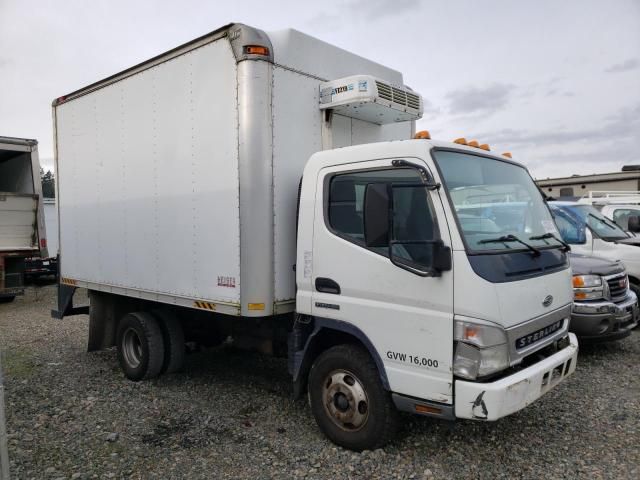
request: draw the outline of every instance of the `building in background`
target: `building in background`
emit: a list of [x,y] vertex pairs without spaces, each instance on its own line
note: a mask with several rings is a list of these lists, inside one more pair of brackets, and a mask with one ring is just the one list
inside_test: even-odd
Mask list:
[[536,180],[536,183],[547,196],[556,197],[581,197],[589,194],[590,191],[608,191],[612,192],[625,191],[640,191],[640,165],[631,165],[623,167],[621,172],[586,175],[575,175],[568,177],[541,179]]

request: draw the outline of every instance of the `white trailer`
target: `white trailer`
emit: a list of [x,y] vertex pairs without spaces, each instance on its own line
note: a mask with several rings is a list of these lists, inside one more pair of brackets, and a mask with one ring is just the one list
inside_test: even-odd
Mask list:
[[[568,262],[547,208],[524,166],[470,144],[413,140],[416,119],[422,115],[422,97],[405,85],[401,73],[293,30],[266,32],[235,23],[54,101],[61,282],[56,317],[90,311],[89,351],[116,345],[125,376],[136,381],[180,368],[187,340],[213,345],[231,337],[237,346],[288,356],[296,395],[308,390],[314,415],[323,431],[336,443],[357,450],[383,445],[394,430],[397,409],[443,418],[496,419],[525,407],[575,370],[576,338],[567,332],[572,298]],[[73,291],[79,286],[90,289],[90,309],[72,306]]]
[[24,281],[25,259],[37,255],[47,256],[47,244],[44,221],[37,140],[8,137],[0,137],[0,301],[10,301],[24,292]]

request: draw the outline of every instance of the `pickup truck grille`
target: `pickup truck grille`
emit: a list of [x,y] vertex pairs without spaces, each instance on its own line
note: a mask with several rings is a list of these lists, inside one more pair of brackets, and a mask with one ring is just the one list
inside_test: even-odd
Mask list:
[[609,291],[611,300],[615,302],[625,299],[627,295],[628,281],[628,277],[624,274],[621,274],[605,278]]

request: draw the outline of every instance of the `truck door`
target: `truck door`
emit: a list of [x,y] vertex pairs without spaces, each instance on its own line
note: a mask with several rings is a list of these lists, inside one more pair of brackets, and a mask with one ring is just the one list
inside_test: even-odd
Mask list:
[[[397,393],[450,404],[452,397],[453,308],[453,274],[451,270],[436,274],[420,274],[392,263],[389,256],[389,247],[366,247],[364,240],[363,209],[365,190],[369,183],[410,184],[415,186],[423,180],[418,169],[408,166],[393,166],[391,159],[321,169],[317,180],[314,228],[312,276],[313,288],[311,310],[314,316],[342,321],[354,326],[374,347],[383,363],[391,390]],[[451,242],[439,192],[419,188],[393,188],[393,236],[400,240],[431,240],[439,238],[449,247]],[[393,258],[403,257],[419,265],[421,253],[417,245],[400,245]],[[411,163],[425,165],[420,159],[408,159]]]

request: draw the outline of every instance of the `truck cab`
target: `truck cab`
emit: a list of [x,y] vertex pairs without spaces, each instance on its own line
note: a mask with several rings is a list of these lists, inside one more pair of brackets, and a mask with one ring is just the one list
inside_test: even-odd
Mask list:
[[[305,168],[300,195],[297,271],[297,313],[304,318],[309,340],[326,329],[343,330],[359,338],[374,358],[382,380],[398,409],[448,418],[495,420],[525,407],[575,370],[578,341],[568,330],[572,299],[570,271],[566,253],[548,209],[525,168],[507,158],[470,146],[422,139],[348,147],[314,154]],[[337,404],[341,390],[354,396],[366,387],[344,384],[331,391],[337,373],[329,370],[320,385],[309,385],[311,403]],[[341,414],[328,409],[338,427],[345,428]],[[305,366],[295,364],[294,379],[301,378]],[[358,408],[346,402],[344,408]]]

